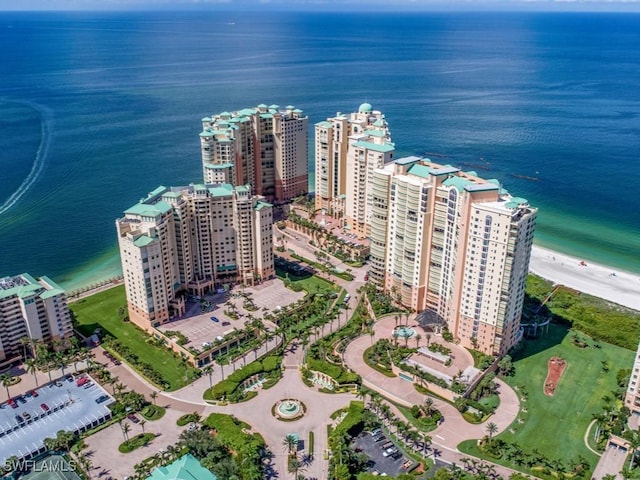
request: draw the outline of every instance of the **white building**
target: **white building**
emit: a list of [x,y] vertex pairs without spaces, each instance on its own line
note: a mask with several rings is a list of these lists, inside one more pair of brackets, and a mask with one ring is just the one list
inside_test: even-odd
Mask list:
[[4,363],[23,356],[24,349],[20,341],[24,338],[40,342],[48,343],[69,338],[73,335],[71,320],[65,291],[47,277],[41,277],[37,280],[28,274],[23,274],[0,279],[0,363]]
[[159,187],[138,203],[125,211],[125,216],[116,221],[130,319],[144,329],[157,326],[184,312],[184,301],[179,292],[186,290],[199,295],[210,289],[239,282],[250,286],[275,276],[272,246],[272,207],[260,197],[251,194],[248,186],[233,187],[229,184],[202,184],[179,187]]

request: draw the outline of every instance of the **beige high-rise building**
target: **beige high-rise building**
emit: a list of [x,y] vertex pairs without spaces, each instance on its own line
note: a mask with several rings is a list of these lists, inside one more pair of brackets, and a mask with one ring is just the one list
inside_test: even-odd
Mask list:
[[406,157],[375,171],[371,191],[371,262],[370,279],[405,305],[422,314],[425,322],[445,324],[464,346],[475,348],[489,354],[504,354],[521,339],[520,322],[537,210],[524,199],[512,196],[502,188],[497,180],[484,180],[472,172],[464,172],[454,167],[441,165],[416,157]]
[[289,105],[283,109],[276,105],[269,106],[262,104],[254,108],[248,108],[233,112],[225,112],[202,119],[202,130],[200,137],[204,179],[205,183],[229,183],[235,185],[251,185],[253,193],[264,196],[267,200],[279,203],[285,202],[308,192],[308,117],[304,116],[302,110]]
[[184,313],[185,303],[179,292],[186,290],[200,296],[207,290],[234,283],[252,285],[275,276],[272,242],[272,206],[264,201],[262,197],[251,194],[249,186],[234,187],[229,184],[200,184],[180,187],[159,187],[139,202],[124,212],[125,216],[116,221],[130,319],[144,330],[160,325]]
[[640,343],[639,345],[636,354],[632,371],[630,377],[625,399],[625,406],[628,407],[632,415],[640,416]]
[[381,167],[393,159],[394,148],[387,123],[382,112],[373,110],[371,104],[363,103],[356,112],[348,114],[339,114],[315,125],[315,209],[324,209],[325,213],[336,218],[344,218],[346,227],[361,238],[367,237],[370,215],[367,201],[370,197],[369,189],[374,169]]
[[73,335],[72,325],[65,291],[47,277],[41,277],[37,280],[27,273],[15,276],[0,278],[0,365],[24,356],[24,348],[21,342],[22,338],[48,343],[69,338]]

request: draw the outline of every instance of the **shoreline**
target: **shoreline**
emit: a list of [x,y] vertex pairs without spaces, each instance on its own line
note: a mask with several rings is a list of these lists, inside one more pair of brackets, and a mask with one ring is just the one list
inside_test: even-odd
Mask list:
[[[585,260],[583,265],[582,259],[533,244],[529,268],[530,272],[556,284],[560,284],[572,289],[612,302],[631,309],[640,311],[640,276],[630,272]],[[122,276],[115,277],[111,274],[108,279],[100,280],[93,279],[89,284],[68,290],[68,293],[77,293],[72,297],[68,297],[71,302],[103,290],[122,284]]]
[[640,276],[623,270],[595,263],[534,245],[532,249],[529,268],[529,272],[553,282],[581,292],[596,297],[615,303],[628,308],[640,311]]

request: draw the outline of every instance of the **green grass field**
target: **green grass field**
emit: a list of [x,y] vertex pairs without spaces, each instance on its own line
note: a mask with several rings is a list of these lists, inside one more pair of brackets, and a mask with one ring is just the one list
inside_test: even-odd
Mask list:
[[77,328],[85,335],[91,335],[96,328],[100,328],[103,335],[109,335],[119,340],[137,354],[141,362],[146,362],[152,365],[170,385],[170,390],[178,389],[190,383],[194,377],[195,370],[191,367],[185,368],[181,361],[176,358],[166,350],[147,343],[148,335],[143,332],[131,323],[122,321],[118,312],[120,307],[126,306],[126,299],[124,286],[118,286],[70,304],[70,308],[74,313],[77,323]]
[[[598,458],[584,445],[584,436],[593,414],[601,411],[604,404],[603,396],[617,389],[616,374],[619,369],[631,368],[634,352],[604,343],[599,343],[580,333],[577,335],[589,346],[582,348],[575,345],[572,338],[574,332],[561,325],[551,325],[547,334],[536,340],[526,341],[524,349],[515,356],[516,375],[506,380],[513,386],[524,386],[528,399],[522,403],[519,417],[524,423],[515,422],[503,433],[497,437],[509,443],[517,443],[526,452],[531,453],[534,448],[549,459],[559,459],[567,465],[581,455],[594,466]],[[547,361],[554,356],[565,358],[567,364],[554,395],[544,395],[543,388],[547,372]],[[603,360],[609,364],[609,372],[603,372]]]

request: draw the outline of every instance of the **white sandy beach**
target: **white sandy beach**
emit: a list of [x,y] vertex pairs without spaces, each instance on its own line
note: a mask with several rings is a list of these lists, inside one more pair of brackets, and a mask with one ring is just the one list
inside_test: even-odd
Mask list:
[[586,265],[581,264],[582,259],[571,257],[542,247],[534,246],[532,252],[530,264],[530,271],[557,284],[561,284],[573,289],[640,311],[640,276],[620,270],[586,261]]

